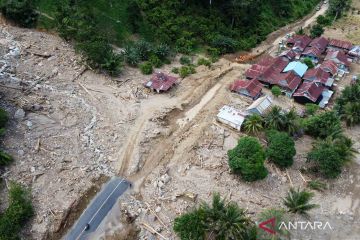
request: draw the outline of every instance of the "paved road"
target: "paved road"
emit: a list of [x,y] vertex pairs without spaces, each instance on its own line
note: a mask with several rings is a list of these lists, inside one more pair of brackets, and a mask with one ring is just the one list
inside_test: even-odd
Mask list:
[[[96,196],[92,201],[73,227],[65,237],[64,240],[85,240],[89,234],[95,231],[110,210],[117,201],[117,200],[127,189],[130,185],[130,183],[124,179],[118,178],[112,178],[102,189]],[[87,224],[89,224],[89,228],[86,229]]]

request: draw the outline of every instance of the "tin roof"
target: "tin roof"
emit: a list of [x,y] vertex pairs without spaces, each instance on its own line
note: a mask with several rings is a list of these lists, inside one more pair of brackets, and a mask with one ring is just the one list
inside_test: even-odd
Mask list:
[[238,110],[232,107],[225,105],[220,109],[218,115],[217,113],[217,117],[223,119],[236,125],[241,126],[245,119],[245,115]]
[[337,72],[337,66],[335,62],[331,60],[326,60],[328,61],[324,61],[320,66],[320,68],[327,72],[328,72],[333,75],[335,75]]
[[350,66],[350,62],[348,60],[346,54],[342,51],[338,50],[336,51],[328,51],[327,56],[326,54],[325,60],[335,60],[336,63],[336,60],[346,66]]
[[306,80],[314,82],[318,82],[324,84],[325,86],[327,82],[330,77],[330,73],[323,70],[323,69],[319,67],[317,68],[313,68],[308,70],[303,77],[304,80]]
[[290,89],[292,91],[296,89],[299,85],[301,82],[301,78],[296,74],[292,71],[288,71],[290,72],[276,74],[278,75],[274,78],[276,78],[276,83],[274,84],[281,86],[281,87]]
[[353,45],[352,44],[351,42],[335,39],[330,39],[329,44],[329,46],[331,46],[344,49],[349,50],[351,49]]
[[318,48],[314,47],[307,47],[302,54],[303,55],[307,56],[311,56],[320,57],[322,52]]
[[284,70],[284,72],[293,71],[299,76],[302,77],[306,71],[307,71],[308,67],[307,65],[301,62],[297,61],[293,61],[288,64]]
[[318,37],[318,38],[313,39],[309,45],[310,47],[314,47],[320,50],[321,53],[325,51],[327,46],[328,46],[329,42],[326,38],[322,37]]
[[312,101],[312,102],[316,102],[321,95],[323,91],[326,88],[323,86],[315,84],[317,83],[311,82],[303,82],[300,86],[296,91],[293,96],[296,97],[305,97]]
[[154,74],[149,81],[147,81],[144,85],[149,88],[154,89],[158,91],[166,91],[168,90],[176,83],[177,79],[176,77],[171,76],[161,72],[158,72]]
[[245,89],[249,94],[253,98],[257,96],[261,93],[262,89],[262,85],[258,80],[252,79],[254,80],[237,80],[233,82],[230,86],[230,90],[233,91],[238,92],[242,89]]
[[255,109],[261,114],[262,114],[271,106],[272,102],[272,98],[270,96],[266,95],[262,97],[261,97],[255,101],[245,110],[250,111],[254,109]]

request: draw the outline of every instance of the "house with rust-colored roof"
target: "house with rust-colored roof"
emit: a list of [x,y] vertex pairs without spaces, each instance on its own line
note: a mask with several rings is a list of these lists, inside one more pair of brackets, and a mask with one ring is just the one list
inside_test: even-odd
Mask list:
[[311,43],[312,39],[309,36],[305,35],[295,35],[289,39],[288,40],[286,44],[287,46],[296,52],[299,53],[303,52],[307,46]]
[[308,70],[303,76],[304,82],[311,82],[318,83],[322,85],[327,87],[331,87],[333,85],[334,79],[332,78],[331,77],[330,73],[323,70],[322,68],[318,67],[317,68],[313,68]]
[[326,54],[325,60],[330,60],[336,63],[338,69],[339,69],[345,72],[349,72],[350,64],[350,63],[348,60],[347,56],[343,51],[337,50],[335,51],[328,51],[327,56]]
[[320,52],[320,53],[324,53],[326,50],[329,43],[329,42],[326,38],[322,37],[319,37],[314,39],[310,42],[309,47],[316,48],[321,51]]
[[320,102],[322,97],[322,93],[326,88],[320,84],[318,84],[314,82],[303,82],[293,95],[295,101],[296,101],[303,104],[308,103],[318,103]]
[[301,83],[301,79],[298,75],[291,71],[284,73],[280,73],[275,76],[275,84],[279,86],[285,94],[286,96],[291,97],[295,91],[299,86]]
[[324,61],[319,67],[326,72],[330,73],[332,77],[336,75],[338,70],[337,65],[334,61],[330,60],[326,60],[328,61]]
[[234,92],[236,92],[240,94],[251,98],[254,100],[255,100],[261,96],[262,92],[262,85],[258,80],[254,79],[252,80],[237,80],[233,82],[230,86],[230,90]]
[[255,79],[262,74],[268,69],[271,67],[274,62],[275,59],[274,58],[270,56],[266,56],[266,57],[261,58],[257,63],[252,65],[245,73],[246,78],[249,79]]
[[277,57],[273,62],[270,68],[266,69],[266,70],[263,74],[259,75],[257,79],[262,83],[267,86],[269,87],[277,83],[277,75],[282,72],[284,68],[288,65],[289,61],[286,59],[282,57]]
[[351,42],[335,39],[330,39],[328,46],[328,50],[342,50],[346,52],[350,51],[353,46]]
[[167,91],[176,84],[177,80],[177,78],[166,74],[161,72],[156,72],[151,78],[151,79],[144,84],[145,86],[146,87],[151,89],[154,90],[159,93],[162,92]]
[[311,47],[307,47],[301,55],[302,58],[307,58],[311,59],[313,63],[318,63],[320,59],[321,54],[321,50],[317,49],[319,48]]
[[283,52],[278,56],[283,57],[284,57],[288,59],[289,61],[293,61],[291,60],[295,59],[296,55],[297,55],[296,52],[290,49],[288,50],[287,50]]

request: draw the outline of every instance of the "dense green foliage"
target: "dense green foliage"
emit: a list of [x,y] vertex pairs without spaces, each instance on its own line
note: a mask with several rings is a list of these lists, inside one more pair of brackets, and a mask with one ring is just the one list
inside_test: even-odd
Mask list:
[[283,131],[287,132],[291,135],[293,135],[297,133],[300,129],[300,122],[299,117],[295,110],[296,109],[291,109],[290,111],[286,112],[282,110],[280,106],[275,106],[270,109],[270,110],[264,117],[264,121],[266,129],[274,129],[279,131]]
[[360,123],[360,83],[358,83],[353,85],[345,87],[341,94],[336,100],[336,104],[335,108],[337,112],[340,116],[342,120],[345,120],[348,126],[352,126]]
[[298,189],[290,188],[289,192],[288,192],[286,197],[284,199],[284,205],[288,208],[289,212],[303,214],[303,215],[307,215],[307,211],[308,211],[318,206],[315,204],[311,204],[310,202],[314,195],[312,192],[309,192],[304,190],[300,191],[300,189]]
[[180,77],[184,78],[192,74],[196,73],[195,67],[193,65],[189,65],[187,66],[183,66],[179,69],[179,73]]
[[311,59],[309,58],[304,58],[303,61],[304,65],[305,63],[309,69],[314,68],[314,65]]
[[279,132],[275,130],[271,130],[266,133],[268,144],[268,146],[266,150],[266,156],[279,167],[281,168],[285,168],[290,167],[293,163],[293,157],[294,157],[296,153],[294,140],[286,133],[284,132]]
[[353,160],[355,151],[352,146],[353,146],[352,140],[342,135],[339,135],[335,137],[329,137],[326,139],[317,141],[312,150],[308,154],[307,159],[314,164],[314,170],[319,173],[326,178],[335,178],[339,176],[342,172],[342,168],[347,162]]
[[262,179],[266,177],[268,172],[264,165],[265,157],[265,153],[262,147],[256,138],[250,137],[243,137],[240,138],[237,146],[233,149],[228,151],[229,163],[230,168],[235,174],[239,174],[245,181],[254,181]]
[[214,194],[212,204],[211,206],[206,203],[202,203],[199,208],[195,209],[176,218],[174,222],[174,230],[182,240],[202,240],[207,238],[206,236],[212,236],[211,239],[228,240],[256,240],[256,230],[255,225],[246,214],[244,210],[240,208],[235,202],[225,202],[225,200],[221,198],[219,194]]
[[319,109],[320,108],[319,105],[311,103],[306,103],[305,106],[305,113],[307,116],[311,116],[315,114]]
[[315,24],[310,30],[310,34],[311,38],[316,38],[321,36],[324,32],[325,31],[322,25],[318,24]]
[[8,19],[18,24],[19,26],[24,27],[33,27],[37,24],[38,15],[35,10],[35,4],[33,0],[2,0],[1,2],[0,0],[1,5],[0,6],[2,14]]
[[282,93],[281,89],[277,86],[273,86],[271,89],[272,94],[276,97],[279,97]]
[[339,118],[334,111],[330,111],[328,112],[320,113],[320,114],[312,116],[308,118],[304,121],[305,132],[309,135],[314,137],[325,138],[332,135],[337,134],[342,131],[341,130],[341,123]]
[[31,196],[29,190],[20,185],[15,183],[11,183],[9,191],[9,205],[7,209],[0,215],[0,239],[13,240],[20,240],[19,234],[22,229],[24,224],[33,216],[33,209],[31,201]]
[[148,75],[153,73],[153,67],[151,63],[149,62],[144,62],[144,63],[140,65],[140,69],[143,74]]
[[211,65],[211,61],[207,59],[203,58],[199,58],[201,59],[198,59],[197,64],[199,66],[203,65],[209,67],[210,69]]
[[[5,130],[6,124],[8,121],[8,114],[5,110],[0,108],[0,136],[4,134]],[[0,167],[3,166],[9,165],[13,160],[13,158],[8,154],[1,150],[0,151]]]
[[351,4],[351,0],[330,0],[329,2],[329,6],[328,13],[330,16],[334,16],[334,18],[335,20],[343,15],[343,13],[350,9]]

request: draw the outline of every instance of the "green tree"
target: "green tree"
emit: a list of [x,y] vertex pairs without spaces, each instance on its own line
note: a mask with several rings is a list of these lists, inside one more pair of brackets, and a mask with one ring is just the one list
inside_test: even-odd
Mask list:
[[282,93],[281,89],[277,86],[273,86],[271,89],[272,94],[276,97],[279,97]]
[[307,65],[309,69],[314,68],[314,65],[311,59],[309,58],[304,58],[303,61],[303,63]]
[[327,137],[338,133],[341,132],[341,125],[339,117],[332,111],[328,111],[330,112],[326,112],[316,115],[312,116],[305,120],[304,124],[305,130],[305,132],[311,136],[318,137],[323,139]]
[[333,0],[329,1],[329,6],[328,13],[333,16],[334,16],[334,20],[338,19],[337,18],[342,16],[343,12],[347,11],[351,6],[351,0]]
[[140,69],[142,73],[148,75],[153,73],[153,67],[151,63],[149,62],[144,62],[144,63],[140,65]]
[[[201,240],[202,239],[215,239],[224,240],[228,239],[251,240],[255,240],[255,238],[249,238],[249,232],[253,231],[255,225],[246,214],[244,210],[240,208],[235,202],[225,202],[225,200],[221,198],[219,194],[214,194],[212,204],[211,206],[204,202],[200,206],[199,208],[184,214],[174,220],[174,230],[182,240],[195,239]],[[257,236],[255,232],[254,237]]]
[[229,163],[230,168],[235,174],[239,174],[245,181],[254,181],[258,180],[263,179],[267,176],[267,170],[264,165],[265,157],[265,153],[262,147],[256,138],[250,137],[242,137],[239,141],[237,146],[233,149],[228,151]]
[[293,135],[299,132],[300,128],[300,120],[299,116],[294,108],[292,108],[292,109],[284,114],[284,118],[283,131],[285,131],[291,135]]
[[259,115],[253,114],[246,118],[245,123],[244,121],[243,127],[246,133],[251,134],[256,134],[262,130],[263,128],[263,118]]
[[282,168],[286,168],[292,166],[293,162],[293,159],[296,153],[295,146],[295,144],[293,140],[288,134],[283,132],[279,132],[275,130],[271,130],[267,132],[267,134],[268,146],[266,150],[266,155],[268,159],[275,163],[278,167]]
[[312,209],[318,206],[319,205],[313,204],[310,203],[310,202],[314,195],[312,192],[309,192],[304,190],[300,191],[299,187],[298,189],[290,188],[290,189],[287,194],[287,195],[284,199],[284,204],[288,209],[289,212],[302,214],[307,216],[307,212]]
[[348,126],[352,126],[360,123],[360,103],[359,105],[360,99],[360,83],[355,84],[350,86],[346,86],[344,90],[342,91],[340,96],[336,99],[335,111],[339,114],[342,120],[345,120]]
[[316,24],[310,29],[310,34],[311,38],[315,38],[319,37],[324,33],[324,29],[322,25]]
[[319,105],[311,103],[306,103],[305,106],[305,112],[307,116],[311,116],[315,114],[318,110],[319,109]]
[[1,11],[4,16],[8,19],[18,24],[19,26],[24,27],[30,28],[35,26],[37,22],[38,16],[38,15],[35,9],[35,4],[33,0],[5,0],[1,1]]
[[277,106],[273,106],[270,110],[265,116],[264,118],[265,126],[266,128],[271,129],[279,130],[283,129],[284,125],[285,125],[286,119],[285,115],[282,110],[281,107]]

